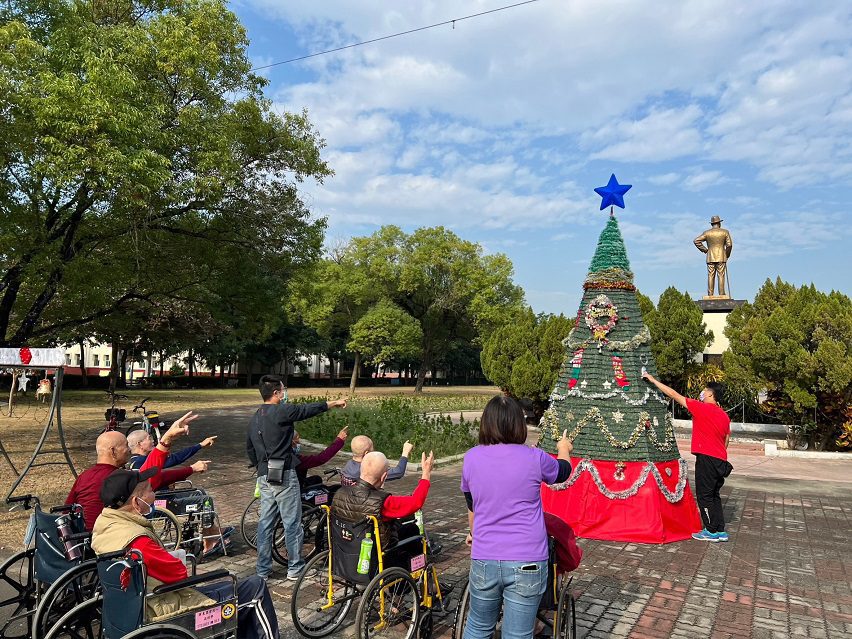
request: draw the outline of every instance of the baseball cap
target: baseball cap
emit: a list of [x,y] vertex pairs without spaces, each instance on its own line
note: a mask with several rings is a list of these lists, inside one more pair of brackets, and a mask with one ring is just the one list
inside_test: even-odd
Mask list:
[[126,504],[137,485],[151,478],[159,472],[159,466],[142,471],[117,469],[107,476],[102,485],[100,492],[101,499],[106,507],[119,508]]

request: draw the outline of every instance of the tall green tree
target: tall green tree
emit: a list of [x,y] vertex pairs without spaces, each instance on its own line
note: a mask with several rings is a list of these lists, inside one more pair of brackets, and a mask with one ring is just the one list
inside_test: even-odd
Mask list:
[[209,309],[268,296],[281,302],[289,275],[319,256],[325,221],[312,219],[296,188],[305,179],[321,180],[331,172],[319,155],[323,144],[304,113],[276,114],[261,93],[266,81],[250,71],[245,30],[222,0],[129,0],[117,3],[86,0],[16,0],[0,9],[0,269],[0,345],[36,344],[125,311],[129,305],[165,301],[199,304]]
[[421,392],[428,371],[458,338],[472,343],[484,339],[522,305],[523,293],[512,281],[513,268],[507,257],[501,254],[485,255],[480,245],[464,240],[442,227],[418,229],[409,235],[396,226],[386,226],[369,237],[352,239],[351,256],[357,268],[366,274],[368,281],[386,298],[397,304],[419,323],[423,334],[419,356],[420,361],[415,392]]
[[774,282],[767,279],[752,303],[746,304],[731,313],[725,333],[730,338],[731,347],[724,357],[725,371],[729,378],[738,382],[746,382],[767,392],[767,400],[762,407],[784,422],[796,426],[805,439],[821,449],[840,434],[847,410],[852,401],[852,300],[840,292],[821,293],[813,285],[797,287],[778,279]]
[[382,300],[369,309],[352,327],[348,349],[360,355],[366,363],[373,365],[386,365],[396,362],[410,361],[419,355],[423,336],[420,324],[406,312],[388,300]]
[[[703,321],[703,313],[687,292],[682,293],[670,286],[663,292],[655,309],[646,314],[643,308],[643,313],[652,337],[652,349],[660,378],[668,384],[681,392],[686,392],[687,379],[696,366],[695,359],[713,339],[712,331],[708,331]],[[642,296],[639,300],[641,309],[643,303]]]
[[493,332],[484,342],[481,356],[482,368],[487,378],[504,391],[517,398],[529,398],[540,408],[544,406],[555,383],[564,354],[563,340],[571,330],[573,322],[562,315],[534,314],[531,308],[526,308],[507,323]]

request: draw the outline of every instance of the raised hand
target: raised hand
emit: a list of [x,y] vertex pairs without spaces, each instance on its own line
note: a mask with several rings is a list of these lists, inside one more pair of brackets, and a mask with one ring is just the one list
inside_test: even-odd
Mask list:
[[211,436],[206,438],[199,443],[202,448],[212,446],[215,442],[218,436]]
[[170,428],[166,431],[161,438],[161,443],[165,446],[169,446],[173,440],[189,433],[189,424],[200,416],[190,411],[184,415],[173,423]]
[[434,454],[432,450],[427,458],[425,452],[422,453],[421,458],[422,479],[430,480],[432,471],[434,466]]
[[194,473],[205,473],[208,469],[208,465],[210,464],[210,460],[202,460],[191,464],[191,469],[192,467]]
[[573,443],[568,439],[567,430],[564,430],[561,438],[557,443],[557,456],[562,459],[570,459],[570,454],[573,449]]
[[345,441],[348,437],[348,425],[343,427],[339,433],[338,432],[337,438],[342,440]]
[[340,400],[327,401],[327,405],[329,409],[336,408],[346,408],[347,404],[347,399],[338,399]]
[[413,450],[414,446],[410,441],[406,440],[403,446],[402,452],[402,456],[408,458]]

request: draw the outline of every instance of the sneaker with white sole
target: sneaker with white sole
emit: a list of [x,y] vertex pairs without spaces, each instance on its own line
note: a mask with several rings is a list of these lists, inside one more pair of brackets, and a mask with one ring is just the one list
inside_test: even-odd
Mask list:
[[728,542],[729,540],[729,536],[727,532],[723,531],[722,532],[714,533],[715,537],[716,537],[716,541],[721,542]]
[[714,533],[711,533],[704,528],[702,531],[692,534],[692,538],[696,540],[715,542],[719,541],[719,540]]

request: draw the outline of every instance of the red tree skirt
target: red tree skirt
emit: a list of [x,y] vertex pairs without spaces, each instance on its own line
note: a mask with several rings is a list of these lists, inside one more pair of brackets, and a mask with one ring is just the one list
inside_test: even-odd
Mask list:
[[[651,464],[658,472],[654,473],[647,461],[624,462],[624,479],[615,480],[616,462],[572,459],[573,471],[563,490],[556,490],[546,485],[541,488],[544,510],[559,517],[571,525],[578,537],[606,540],[658,544],[678,541],[690,538],[691,534],[702,529],[702,522],[686,476],[681,498],[673,503],[669,502],[678,494],[678,483],[687,466],[678,460]],[[595,482],[596,476],[607,491],[617,497],[606,496]],[[658,477],[667,491],[669,500],[658,485]]]

